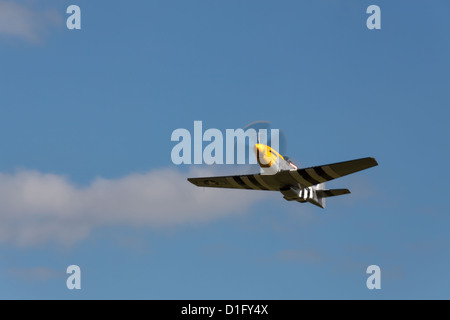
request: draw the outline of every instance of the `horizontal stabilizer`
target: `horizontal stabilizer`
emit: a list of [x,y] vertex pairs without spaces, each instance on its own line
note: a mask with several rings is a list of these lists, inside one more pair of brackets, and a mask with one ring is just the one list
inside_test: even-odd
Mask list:
[[316,191],[316,195],[320,198],[324,198],[342,195],[346,194],[350,194],[350,191],[347,189],[331,189],[329,190],[318,190]]

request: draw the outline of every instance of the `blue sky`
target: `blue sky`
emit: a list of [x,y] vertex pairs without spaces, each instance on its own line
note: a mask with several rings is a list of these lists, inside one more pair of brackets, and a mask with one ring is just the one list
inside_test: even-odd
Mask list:
[[[0,98],[0,298],[5,299],[342,299],[449,299],[450,259],[448,164],[450,57],[450,4],[443,0],[411,2],[407,1],[146,1],[0,1],[0,37],[1,55]],[[380,166],[328,183],[329,188],[349,187],[353,194],[329,200],[325,211],[308,204],[284,202],[281,194],[226,190],[201,190],[189,184],[185,177],[237,169],[228,167],[176,166],[171,162],[171,133],[178,128],[193,130],[194,120],[202,120],[204,128],[238,128],[261,118],[286,132],[289,156],[308,166],[374,156]],[[81,6],[82,30],[68,31],[65,25],[66,9],[71,3]],[[74,263],[82,269],[82,290],[70,292],[66,287],[66,268]],[[378,264],[382,271],[382,290],[366,289],[366,266]],[[366,8],[373,3],[381,6],[382,30],[368,30]]]

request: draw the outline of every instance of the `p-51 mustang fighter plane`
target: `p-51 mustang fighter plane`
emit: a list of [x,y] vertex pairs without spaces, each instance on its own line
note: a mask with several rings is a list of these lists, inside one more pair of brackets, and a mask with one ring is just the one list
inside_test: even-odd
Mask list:
[[298,169],[296,165],[273,149],[268,145],[257,143],[254,147],[255,152],[258,163],[264,172],[257,174],[212,177],[198,178],[188,178],[188,181],[199,187],[231,188],[238,189],[265,190],[281,192],[287,201],[309,202],[321,208],[325,208],[325,198],[342,195],[351,193],[348,189],[325,189],[325,182],[350,174],[373,167],[378,165],[375,159],[370,157],[330,164],[300,169]]

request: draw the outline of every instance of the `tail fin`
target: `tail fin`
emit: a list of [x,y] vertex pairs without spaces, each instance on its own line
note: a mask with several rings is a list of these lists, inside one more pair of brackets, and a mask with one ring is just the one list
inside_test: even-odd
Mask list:
[[325,208],[325,203],[326,205],[325,198],[320,196],[319,197],[319,193],[324,191],[325,189],[325,183],[321,183],[311,188],[313,189],[312,195],[307,201],[321,208]]
[[307,200],[311,203],[322,208],[325,208],[326,201],[325,200],[326,198],[336,196],[347,194],[351,192],[347,189],[325,189],[325,183],[322,183],[317,185],[314,189],[314,196]]

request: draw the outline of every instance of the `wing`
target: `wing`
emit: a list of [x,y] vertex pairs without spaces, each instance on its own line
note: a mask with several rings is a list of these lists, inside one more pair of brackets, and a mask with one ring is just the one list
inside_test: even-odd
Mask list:
[[275,191],[279,191],[280,187],[276,180],[272,176],[268,176],[257,174],[253,174],[249,175],[220,176],[216,177],[192,178],[188,178],[188,181],[195,185],[199,187],[231,188],[236,189],[266,190]]
[[290,170],[282,171],[274,175],[267,175],[255,174],[245,175],[223,176],[196,178],[188,178],[188,181],[199,187],[204,187],[227,188],[240,189],[261,190],[278,191],[287,189],[291,187],[298,187],[298,183],[303,187],[308,187],[328,181],[356,172],[378,165],[374,158],[364,158],[355,160],[296,170]]
[[308,187],[339,178],[344,176],[350,174],[373,167],[378,165],[375,159],[370,157],[348,161],[313,167],[295,170],[283,171],[276,175],[286,181],[290,176],[292,182],[299,183],[303,187]]

